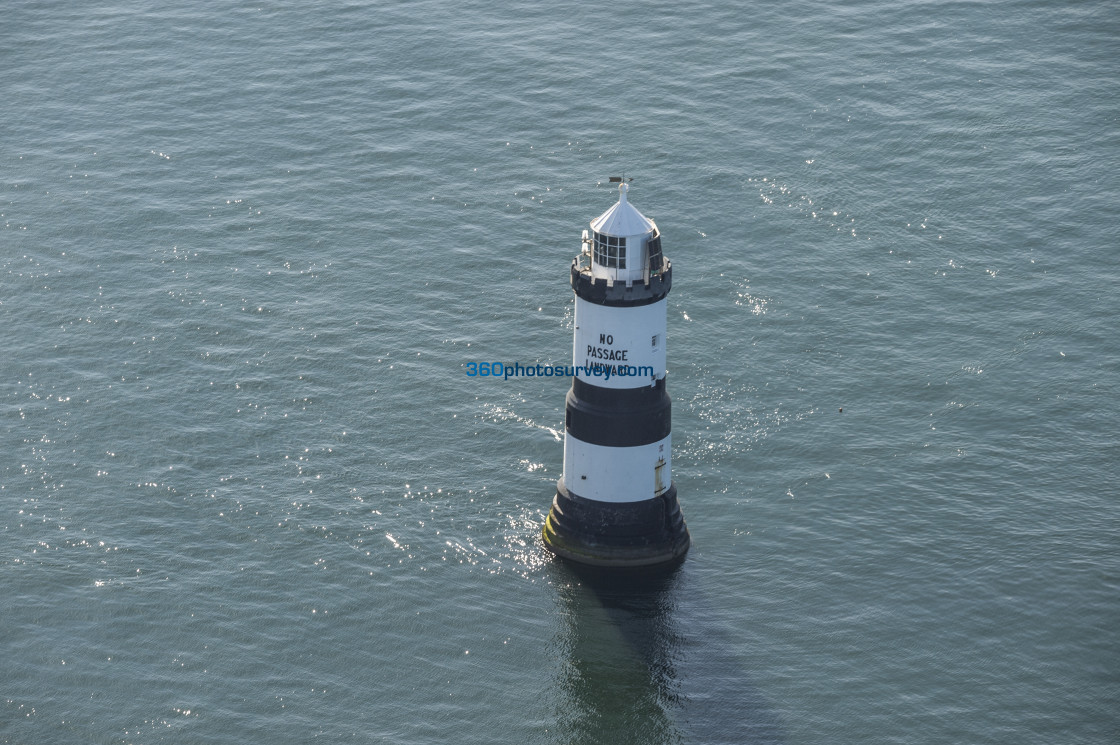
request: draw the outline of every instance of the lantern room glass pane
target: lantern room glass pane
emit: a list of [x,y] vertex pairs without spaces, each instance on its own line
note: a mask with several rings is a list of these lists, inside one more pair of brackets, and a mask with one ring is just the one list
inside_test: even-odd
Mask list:
[[663,269],[663,259],[660,234],[649,240],[647,244],[648,254],[648,267],[651,274],[655,274],[660,273]]
[[626,268],[626,238],[594,233],[594,262],[608,268]]

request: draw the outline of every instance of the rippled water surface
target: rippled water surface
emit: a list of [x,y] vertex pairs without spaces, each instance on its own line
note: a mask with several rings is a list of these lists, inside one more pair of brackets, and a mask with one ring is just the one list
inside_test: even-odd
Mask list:
[[[1118,259],[1120,17],[1109,3],[670,4],[300,3],[15,3],[0,23],[0,447],[1,743],[358,742],[427,743],[1113,743],[1120,735],[1120,595]],[[659,225],[676,274],[667,319],[675,478],[694,545],[675,575],[642,582],[580,575],[544,554],[538,537],[561,467],[565,380],[467,378],[465,362],[568,363],[573,309],[567,270],[583,228],[615,200],[608,176],[633,176],[630,199]]]

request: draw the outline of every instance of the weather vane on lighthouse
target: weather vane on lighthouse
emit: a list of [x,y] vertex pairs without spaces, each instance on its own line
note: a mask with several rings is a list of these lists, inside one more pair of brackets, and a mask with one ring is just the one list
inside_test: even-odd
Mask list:
[[619,201],[590,224],[590,233],[584,230],[582,252],[572,261],[570,277],[575,296],[573,363],[577,370],[566,399],[563,473],[543,531],[544,546],[559,556],[583,564],[620,567],[649,566],[681,560],[691,544],[671,477],[671,404],[666,389],[666,298],[672,286],[672,265],[662,254],[660,230],[627,200],[628,180],[611,176],[610,183],[619,183]]

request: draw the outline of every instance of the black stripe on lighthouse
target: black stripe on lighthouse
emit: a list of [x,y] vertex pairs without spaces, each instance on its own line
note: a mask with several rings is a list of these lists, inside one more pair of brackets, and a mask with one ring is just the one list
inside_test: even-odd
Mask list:
[[634,307],[656,303],[668,295],[672,286],[672,264],[666,259],[663,263],[664,269],[661,273],[649,277],[647,282],[636,280],[628,284],[622,280],[610,283],[605,279],[595,277],[589,273],[581,270],[577,259],[572,262],[571,273],[571,285],[577,296],[589,302],[604,306],[617,307]]
[[629,389],[614,389],[595,386],[576,378],[566,398],[565,429],[573,437],[589,444],[611,447],[630,447],[650,444],[664,439],[671,432],[671,404],[663,377],[655,385]]

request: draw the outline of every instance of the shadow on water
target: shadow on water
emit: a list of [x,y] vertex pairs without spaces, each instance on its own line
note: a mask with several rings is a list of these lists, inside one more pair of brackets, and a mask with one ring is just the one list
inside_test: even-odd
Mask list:
[[558,717],[564,743],[643,743],[653,745],[688,742],[719,743],[780,743],[780,721],[750,682],[725,635],[704,620],[703,603],[695,601],[679,565],[654,573],[647,570],[600,570],[556,562],[554,569],[568,621],[562,645],[567,654],[558,686]]

